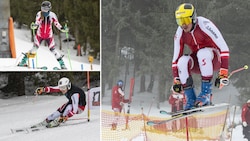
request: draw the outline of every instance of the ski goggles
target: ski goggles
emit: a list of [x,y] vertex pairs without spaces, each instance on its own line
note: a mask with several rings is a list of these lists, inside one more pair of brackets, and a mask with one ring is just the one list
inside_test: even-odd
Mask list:
[[179,26],[181,26],[185,24],[186,25],[190,24],[191,22],[192,24],[192,18],[190,17],[186,17],[182,18],[177,18],[176,21]]
[[67,86],[59,86],[59,88],[61,91],[64,90],[62,91],[67,90]]
[[51,9],[50,8],[46,6],[42,6],[41,9],[42,12],[47,12]]

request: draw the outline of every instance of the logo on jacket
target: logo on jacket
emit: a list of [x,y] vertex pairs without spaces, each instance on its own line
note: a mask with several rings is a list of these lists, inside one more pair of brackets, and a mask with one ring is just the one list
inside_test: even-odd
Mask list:
[[218,38],[217,34],[214,32],[210,26],[206,26],[206,29],[212,33],[216,39]]

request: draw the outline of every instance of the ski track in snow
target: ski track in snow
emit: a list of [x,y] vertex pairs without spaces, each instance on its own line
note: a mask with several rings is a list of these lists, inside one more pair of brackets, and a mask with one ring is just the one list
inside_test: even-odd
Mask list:
[[[85,118],[80,120],[80,121],[85,123],[73,125],[59,127],[47,129],[39,131],[26,134],[27,133],[20,133],[12,134],[10,128],[20,128],[27,127],[42,121],[49,115],[55,111],[63,104],[68,101],[65,96],[49,96],[45,95],[43,96],[37,96],[39,97],[31,96],[22,96],[14,98],[8,99],[0,99],[0,131],[1,129],[0,136],[0,141],[57,141],[55,140],[62,141],[66,141],[70,140],[79,141],[85,140],[94,141],[100,141],[100,110],[96,109],[90,110],[90,120],[91,121],[87,122],[87,106],[83,114],[75,115],[71,118]],[[71,120],[67,122],[79,122],[79,120]]]

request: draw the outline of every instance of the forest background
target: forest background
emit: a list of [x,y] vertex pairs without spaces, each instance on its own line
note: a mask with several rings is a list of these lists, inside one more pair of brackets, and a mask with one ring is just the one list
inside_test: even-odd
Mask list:
[[[249,52],[250,37],[249,33],[250,29],[248,26],[250,22],[249,12],[250,4],[250,0],[243,1],[231,0],[220,1],[218,0],[205,1],[189,0],[135,0],[102,0],[102,33],[102,81],[102,94],[105,95],[106,88],[111,89],[118,79],[126,80],[126,76],[133,74],[133,77],[140,79],[140,84],[135,84],[140,88],[140,92],[148,91],[158,96],[158,102],[162,102],[168,98],[170,88],[172,84],[172,72],[171,67],[173,52],[173,41],[177,26],[175,19],[174,13],[176,9],[180,4],[185,2],[192,3],[196,9],[198,16],[202,16],[211,20],[220,30],[230,49],[230,64],[229,72],[249,64]],[[250,98],[249,92],[250,90],[250,74],[248,69],[246,71],[238,73],[231,77],[231,83],[236,87],[240,94],[239,99],[243,102]],[[200,83],[200,76],[194,75],[194,80],[195,84]],[[158,86],[156,91],[152,92],[154,86]],[[189,54],[189,48],[184,52]],[[216,72],[214,78],[218,75]],[[124,54],[124,49],[126,50]],[[158,85],[153,84],[158,83]]]
[[[57,15],[58,19],[62,26],[67,25],[69,29],[69,34],[73,36],[70,39],[74,41],[75,43],[74,49],[76,49],[77,45],[81,45],[85,51],[88,44],[91,46],[92,54],[96,59],[97,55],[100,51],[100,0],[50,0],[52,7],[51,11]],[[41,8],[41,3],[45,0],[10,0],[11,16],[15,22],[18,26],[18,28],[22,28],[25,24],[29,28],[31,23],[35,21],[36,14]],[[60,41],[65,40],[61,38],[59,32],[56,28],[52,28],[55,29],[54,33],[58,35]],[[59,44],[61,50],[61,41]],[[31,33],[32,35],[32,30]]]

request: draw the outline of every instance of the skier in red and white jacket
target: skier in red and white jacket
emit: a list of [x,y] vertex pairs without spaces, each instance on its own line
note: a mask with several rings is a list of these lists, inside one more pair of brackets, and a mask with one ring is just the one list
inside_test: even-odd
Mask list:
[[72,85],[69,79],[65,77],[62,77],[58,82],[58,86],[52,87],[53,86],[40,87],[36,89],[36,93],[38,94],[47,93],[51,93],[60,92],[65,95],[68,100],[68,102],[67,102],[57,109],[57,111],[56,111],[50,115],[42,122],[35,126],[42,126],[53,127],[57,126],[62,122],[66,122],[68,118],[72,117],[73,115],[82,113],[84,111],[86,104],[86,98],[85,93],[81,88],[77,87],[74,85]]
[[116,83],[118,84],[112,88],[112,109],[114,112],[114,117],[111,130],[116,130],[117,124],[119,119],[119,115],[124,107],[124,103],[128,103],[129,101],[128,99],[124,99],[125,94],[122,88],[123,86],[123,82],[124,81],[120,80]]
[[243,133],[244,137],[248,139],[249,141],[250,139],[250,98],[242,107],[242,111],[241,116],[243,128]]
[[61,69],[67,69],[62,58],[63,57],[55,48],[55,41],[54,41],[52,25],[53,24],[62,32],[68,32],[68,28],[62,26],[59,22],[55,13],[51,11],[50,11],[52,7],[50,2],[48,1],[43,1],[41,5],[41,11],[39,11],[36,15],[36,22],[31,24],[31,29],[33,30],[37,30],[34,39],[34,44],[32,49],[26,53],[25,52],[24,56],[18,66],[28,66],[27,61],[30,55],[31,56],[35,56],[40,44],[43,40],[46,41],[47,44],[49,49],[55,56],[61,67]]
[[186,100],[185,95],[181,89],[178,91],[173,91],[173,88],[171,88],[172,92],[173,92],[169,97],[169,104],[171,104],[171,112],[176,112],[184,109],[184,104],[185,106]]
[[[193,5],[189,3],[184,3],[177,8],[175,12],[176,21],[178,25],[178,27],[174,37],[174,51],[172,63],[172,69],[174,80],[172,85],[177,85],[182,84],[183,89],[187,99],[186,105],[184,109],[186,110],[190,109],[194,107],[198,107],[211,104],[210,98],[212,93],[211,87],[212,83],[211,81],[213,76],[213,71],[219,71],[218,77],[216,79],[215,84],[218,88],[221,79],[228,79],[229,53],[229,49],[222,35],[215,25],[208,19],[200,16],[196,18],[196,11]],[[201,91],[197,97],[195,93],[193,84],[192,73],[196,73],[201,75]],[[191,54],[184,54],[184,48],[186,44],[191,51]]]

